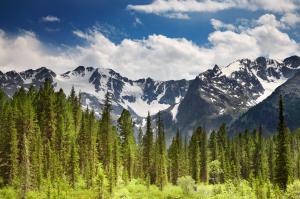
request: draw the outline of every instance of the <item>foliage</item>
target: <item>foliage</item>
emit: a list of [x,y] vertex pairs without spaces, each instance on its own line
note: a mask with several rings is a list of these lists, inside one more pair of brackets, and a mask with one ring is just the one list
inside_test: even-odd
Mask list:
[[128,110],[123,110],[116,126],[111,115],[112,106],[111,102],[112,94],[107,93],[100,119],[96,117],[93,111],[88,108],[82,110],[80,99],[73,88],[68,98],[62,90],[56,91],[48,79],[38,91],[32,88],[28,90],[21,88],[11,99],[7,99],[0,90],[0,198],[156,198],[274,198],[278,197],[299,198],[300,180],[300,130],[290,133],[285,123],[283,104],[283,99],[280,97],[278,131],[275,136],[263,137],[263,123],[259,129],[252,132],[246,130],[231,138],[225,123],[209,135],[201,126],[197,127],[190,137],[181,138],[182,134],[178,129],[169,147],[167,147],[164,125],[159,112],[155,125],[149,112],[146,121],[145,134],[141,128],[137,140],[134,136],[135,132],[133,120]]
[[183,193],[188,195],[194,192],[196,187],[195,181],[190,177],[192,176],[183,176],[185,177],[180,177],[177,182],[177,183],[181,188],[183,192]]

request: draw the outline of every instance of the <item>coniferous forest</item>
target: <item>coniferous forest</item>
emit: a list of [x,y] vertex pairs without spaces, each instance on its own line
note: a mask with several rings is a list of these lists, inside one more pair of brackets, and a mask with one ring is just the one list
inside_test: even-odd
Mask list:
[[28,90],[20,88],[11,99],[1,92],[0,96],[0,198],[96,198],[100,199],[115,198],[235,198],[300,198],[300,130],[290,132],[285,122],[284,113],[284,99],[278,99],[279,106],[277,131],[271,136],[264,136],[262,124],[253,131],[246,130],[230,137],[225,123],[212,132],[207,132],[201,127],[196,127],[191,137],[183,137],[184,133],[178,129],[168,147],[166,140],[163,122],[159,115],[155,122],[148,113],[145,129],[140,129],[137,136],[134,132],[134,125],[129,111],[124,110],[117,121],[113,122],[111,116],[112,107],[109,93],[107,93],[100,120],[96,118],[92,110],[82,108],[79,97],[73,89],[67,97],[62,90],[55,91],[50,81],[45,81],[44,85],[38,90],[32,88]]

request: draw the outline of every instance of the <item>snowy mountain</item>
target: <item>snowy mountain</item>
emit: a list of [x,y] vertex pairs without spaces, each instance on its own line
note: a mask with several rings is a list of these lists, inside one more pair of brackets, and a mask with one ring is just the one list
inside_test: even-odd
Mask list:
[[32,85],[39,88],[43,83],[45,79],[51,79],[56,90],[63,89],[67,95],[69,94],[73,86],[74,86],[76,92],[81,94],[81,102],[83,106],[93,108],[96,114],[100,114],[102,105],[104,101],[105,94],[108,90],[112,95],[113,109],[115,117],[119,116],[123,108],[129,109],[136,118],[141,118],[146,116],[148,111],[152,114],[156,114],[159,110],[163,110],[175,103],[178,103],[184,96],[188,88],[189,81],[185,80],[167,81],[156,81],[150,78],[136,80],[134,81],[122,76],[118,73],[110,69],[98,68],[79,66],[74,70],[58,75],[49,69],[43,67],[36,70],[28,70],[19,73],[12,71],[5,73],[0,73],[0,87],[5,90],[8,96],[12,96],[16,90],[22,86],[28,88]]
[[245,129],[249,129],[251,131],[258,127],[262,125],[263,132],[265,135],[270,134],[276,132],[277,128],[278,118],[278,102],[281,94],[283,98],[285,107],[284,106],[285,117],[286,123],[290,130],[293,131],[299,128],[300,115],[299,111],[300,105],[300,89],[299,85],[300,81],[300,71],[282,85],[277,88],[273,93],[262,102],[255,106],[251,108],[245,113],[231,124],[230,131],[231,135],[239,133],[244,132]]
[[169,132],[173,132],[178,128],[186,134],[190,135],[193,129],[199,125],[203,126],[208,130],[215,129],[224,122],[228,124],[252,107],[266,99],[276,88],[284,83],[293,76],[300,66],[299,57],[294,56],[281,62],[274,60],[260,57],[253,61],[246,59],[238,60],[224,67],[220,67],[216,65],[212,69],[200,74],[192,81],[185,97],[180,104],[177,104],[162,113],[167,128]]
[[236,61],[224,67],[215,65],[212,69],[206,71],[200,74],[193,80],[181,80],[157,81],[150,78],[135,80],[131,80],[110,69],[79,66],[75,69],[61,74],[56,74],[49,69],[44,67],[34,70],[28,70],[19,73],[14,71],[4,73],[0,72],[0,87],[6,92],[8,96],[12,96],[16,90],[22,86],[26,88],[33,86],[38,88],[42,85],[45,79],[51,79],[56,90],[62,89],[69,95],[72,85],[81,96],[81,102],[83,107],[88,106],[93,109],[97,115],[100,115],[105,94],[108,90],[112,94],[113,112],[115,119],[119,116],[123,108],[128,109],[132,114],[138,126],[143,126],[145,121],[144,119],[148,111],[153,115],[157,114],[161,109],[161,113],[169,138],[178,127],[185,134],[190,135],[192,130],[200,124],[208,130],[216,128],[223,122],[230,124],[240,116],[252,107],[265,100],[278,87],[293,77],[300,67],[300,58],[296,56],[292,56],[282,61],[278,61],[271,59],[260,57],[254,60],[242,59]]

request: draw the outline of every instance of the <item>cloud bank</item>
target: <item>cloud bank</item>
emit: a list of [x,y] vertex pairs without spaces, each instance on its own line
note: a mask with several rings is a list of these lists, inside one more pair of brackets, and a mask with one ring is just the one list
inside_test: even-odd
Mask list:
[[221,21],[216,19],[211,20],[212,26],[216,29],[209,35],[207,45],[200,46],[184,38],[172,38],[162,35],[151,35],[144,39],[139,40],[129,39],[125,39],[117,44],[108,39],[105,35],[95,28],[86,31],[76,30],[72,33],[77,37],[84,41],[85,45],[80,45],[70,48],[49,47],[41,41],[33,32],[23,31],[18,36],[12,37],[8,35],[3,31],[0,31],[0,69],[5,71],[15,69],[19,71],[29,68],[37,68],[43,66],[49,67],[56,72],[61,73],[80,65],[111,68],[130,78],[135,79],[149,76],[159,80],[179,79],[183,78],[190,79],[194,78],[198,74],[206,70],[216,64],[223,66],[228,64],[236,59],[245,58],[254,59],[259,56],[265,56],[281,60],[291,55],[299,54],[299,44],[291,38],[282,29],[283,22],[279,20],[272,14],[266,14],[255,20],[252,26],[247,27],[235,26],[231,24],[225,24]]
[[156,14],[157,15],[167,16],[171,15],[176,16],[176,15],[180,16],[184,15],[186,20],[187,16],[188,17],[187,13],[194,12],[204,13],[207,12],[216,12],[236,8],[241,9],[252,10],[250,11],[262,10],[269,11],[277,13],[294,13],[299,7],[299,1],[295,0],[226,0],[222,1],[218,0],[153,0],[150,4],[140,5],[128,5],[127,9],[140,12]]

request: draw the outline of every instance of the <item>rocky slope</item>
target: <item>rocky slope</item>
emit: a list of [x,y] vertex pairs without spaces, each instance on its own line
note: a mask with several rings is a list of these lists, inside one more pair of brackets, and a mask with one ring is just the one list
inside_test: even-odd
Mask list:
[[185,97],[180,103],[175,105],[163,112],[164,119],[169,132],[174,132],[177,127],[186,134],[191,135],[193,129],[200,125],[209,130],[216,128],[223,122],[229,124],[250,108],[261,102],[270,95],[276,88],[284,83],[293,76],[299,68],[300,64],[299,57],[294,56],[286,59],[282,62],[262,57],[260,57],[253,61],[246,59],[237,60],[225,67],[214,66],[214,68],[198,75],[191,83]]
[[[116,119],[119,116],[123,108],[129,109],[135,120],[137,126],[143,126],[145,122],[144,118],[149,110],[154,117],[160,110],[169,136],[170,138],[178,127],[184,135],[190,135],[193,129],[200,125],[204,127],[208,131],[217,127],[224,122],[230,124],[250,109],[266,99],[276,88],[293,79],[294,75],[300,68],[300,58],[296,56],[292,56],[282,61],[278,61],[271,59],[260,57],[254,60],[244,59],[238,60],[224,67],[215,65],[212,69],[206,71],[200,74],[193,80],[181,80],[157,81],[150,78],[135,80],[129,79],[110,69],[88,67],[80,66],[73,70],[62,74],[56,74],[49,69],[44,67],[34,70],[28,70],[19,73],[14,71],[4,73],[0,72],[0,87],[5,90],[8,96],[12,96],[16,90],[22,86],[28,88],[31,86],[40,87],[46,78],[52,80],[53,84],[57,90],[61,88],[69,95],[72,85],[81,96],[81,102],[84,107],[88,106],[94,109],[95,113],[100,116],[102,106],[105,94],[108,90],[112,94],[113,110],[113,114]],[[236,129],[243,128],[243,125],[237,125]]]
[[284,100],[285,110],[285,117],[287,125],[292,131],[300,127],[300,85],[300,70],[295,76],[290,79],[285,83],[277,88],[270,96],[256,106],[251,108],[245,113],[241,117],[234,121],[230,127],[231,135],[239,132],[243,132],[246,128],[252,131],[252,130],[262,124],[263,131],[265,135],[275,133],[277,129],[278,117],[278,102],[281,94]]
[[81,102],[83,106],[93,108],[96,114],[100,114],[106,91],[112,93],[112,98],[114,114],[115,118],[119,116],[123,108],[129,109],[136,119],[140,119],[146,116],[148,111],[152,114],[156,114],[159,110],[163,110],[175,103],[177,103],[184,97],[190,81],[184,80],[156,81],[150,78],[135,80],[131,80],[110,69],[98,68],[79,66],[75,70],[59,75],[44,67],[34,70],[28,70],[19,73],[12,71],[5,73],[0,72],[0,87],[6,92],[8,96],[12,96],[16,90],[22,86],[26,88],[33,86],[38,88],[42,85],[45,79],[51,79],[56,90],[63,89],[67,95],[69,94],[73,85],[77,92],[81,94]]

